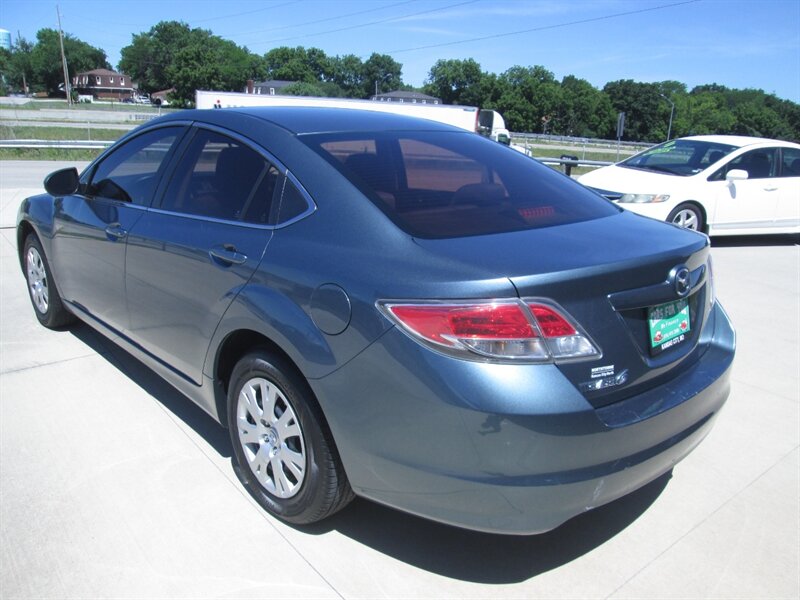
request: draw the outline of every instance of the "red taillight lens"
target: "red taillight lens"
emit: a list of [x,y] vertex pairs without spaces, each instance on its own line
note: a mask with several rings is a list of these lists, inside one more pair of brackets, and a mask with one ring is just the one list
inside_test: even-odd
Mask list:
[[474,306],[466,305],[395,305],[389,309],[393,315],[407,327],[421,336],[436,342],[452,345],[452,338],[511,339],[535,337],[535,333],[517,303],[496,305],[491,304]]
[[577,333],[575,329],[567,320],[551,307],[539,304],[530,304],[529,307],[533,313],[539,325],[543,335],[548,338],[555,337],[571,336]]
[[520,361],[543,362],[562,359],[588,358],[599,355],[598,349],[561,308],[548,301],[525,302],[515,299],[504,300],[444,303],[428,302],[403,303],[399,302],[379,302],[378,306],[391,319],[417,340],[451,354],[474,358],[481,357]]

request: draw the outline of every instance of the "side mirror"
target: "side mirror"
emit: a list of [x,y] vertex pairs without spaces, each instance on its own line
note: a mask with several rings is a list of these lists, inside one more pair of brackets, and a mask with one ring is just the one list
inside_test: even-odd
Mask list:
[[79,184],[79,177],[77,169],[74,167],[63,169],[54,172],[45,177],[44,182],[45,191],[53,196],[63,196],[73,194],[78,190]]
[[735,181],[744,180],[748,180],[749,176],[748,172],[742,169],[733,169],[728,171],[726,175],[726,181],[730,183]]

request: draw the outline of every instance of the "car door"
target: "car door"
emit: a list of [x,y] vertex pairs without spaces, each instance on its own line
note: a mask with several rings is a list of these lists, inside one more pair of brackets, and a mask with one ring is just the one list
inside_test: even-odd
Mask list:
[[[759,148],[745,152],[727,163],[725,167],[716,173],[714,178],[722,181],[718,189],[712,225],[714,229],[743,229],[768,226],[773,223],[777,210],[779,195],[779,183],[776,177],[778,170],[778,148]],[[748,173],[748,179],[724,182],[726,173],[735,169],[743,170]]]
[[272,236],[271,219],[272,201],[280,174],[279,168],[261,152],[230,132],[197,126],[188,137],[158,205],[145,212],[129,237],[126,261],[126,285],[130,318],[129,337],[149,352],[195,383],[202,382],[202,367],[209,342],[224,312],[257,267]]
[[52,257],[59,275],[59,287],[64,299],[93,317],[116,329],[123,329],[126,325],[127,309],[125,301],[124,271],[127,234],[141,217],[151,202],[171,149],[185,130],[185,126],[174,125],[146,131],[115,148],[84,173],[77,193],[55,201],[54,223],[56,232],[54,237]]
[[783,228],[789,227],[796,228],[800,227],[800,149],[783,147],[781,151],[781,170],[777,182],[780,187],[775,219],[776,226]]

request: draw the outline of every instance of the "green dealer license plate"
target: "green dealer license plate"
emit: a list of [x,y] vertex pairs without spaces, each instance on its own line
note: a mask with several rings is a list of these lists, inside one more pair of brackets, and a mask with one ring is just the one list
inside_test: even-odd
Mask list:
[[683,299],[648,308],[648,318],[650,342],[650,351],[652,355],[658,354],[684,341],[691,328],[689,305],[687,299]]

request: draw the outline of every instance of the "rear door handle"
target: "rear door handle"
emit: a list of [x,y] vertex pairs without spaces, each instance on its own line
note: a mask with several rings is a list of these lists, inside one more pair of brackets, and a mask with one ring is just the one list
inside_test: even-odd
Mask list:
[[109,240],[114,241],[118,241],[122,239],[127,235],[127,231],[122,228],[119,224],[112,224],[105,228],[105,232]]
[[247,256],[237,251],[233,245],[227,244],[212,247],[209,251],[209,255],[213,261],[220,263],[226,266],[243,264],[247,260]]
[[774,191],[778,189],[778,187],[773,185],[774,186],[765,186],[763,189],[766,191]]

